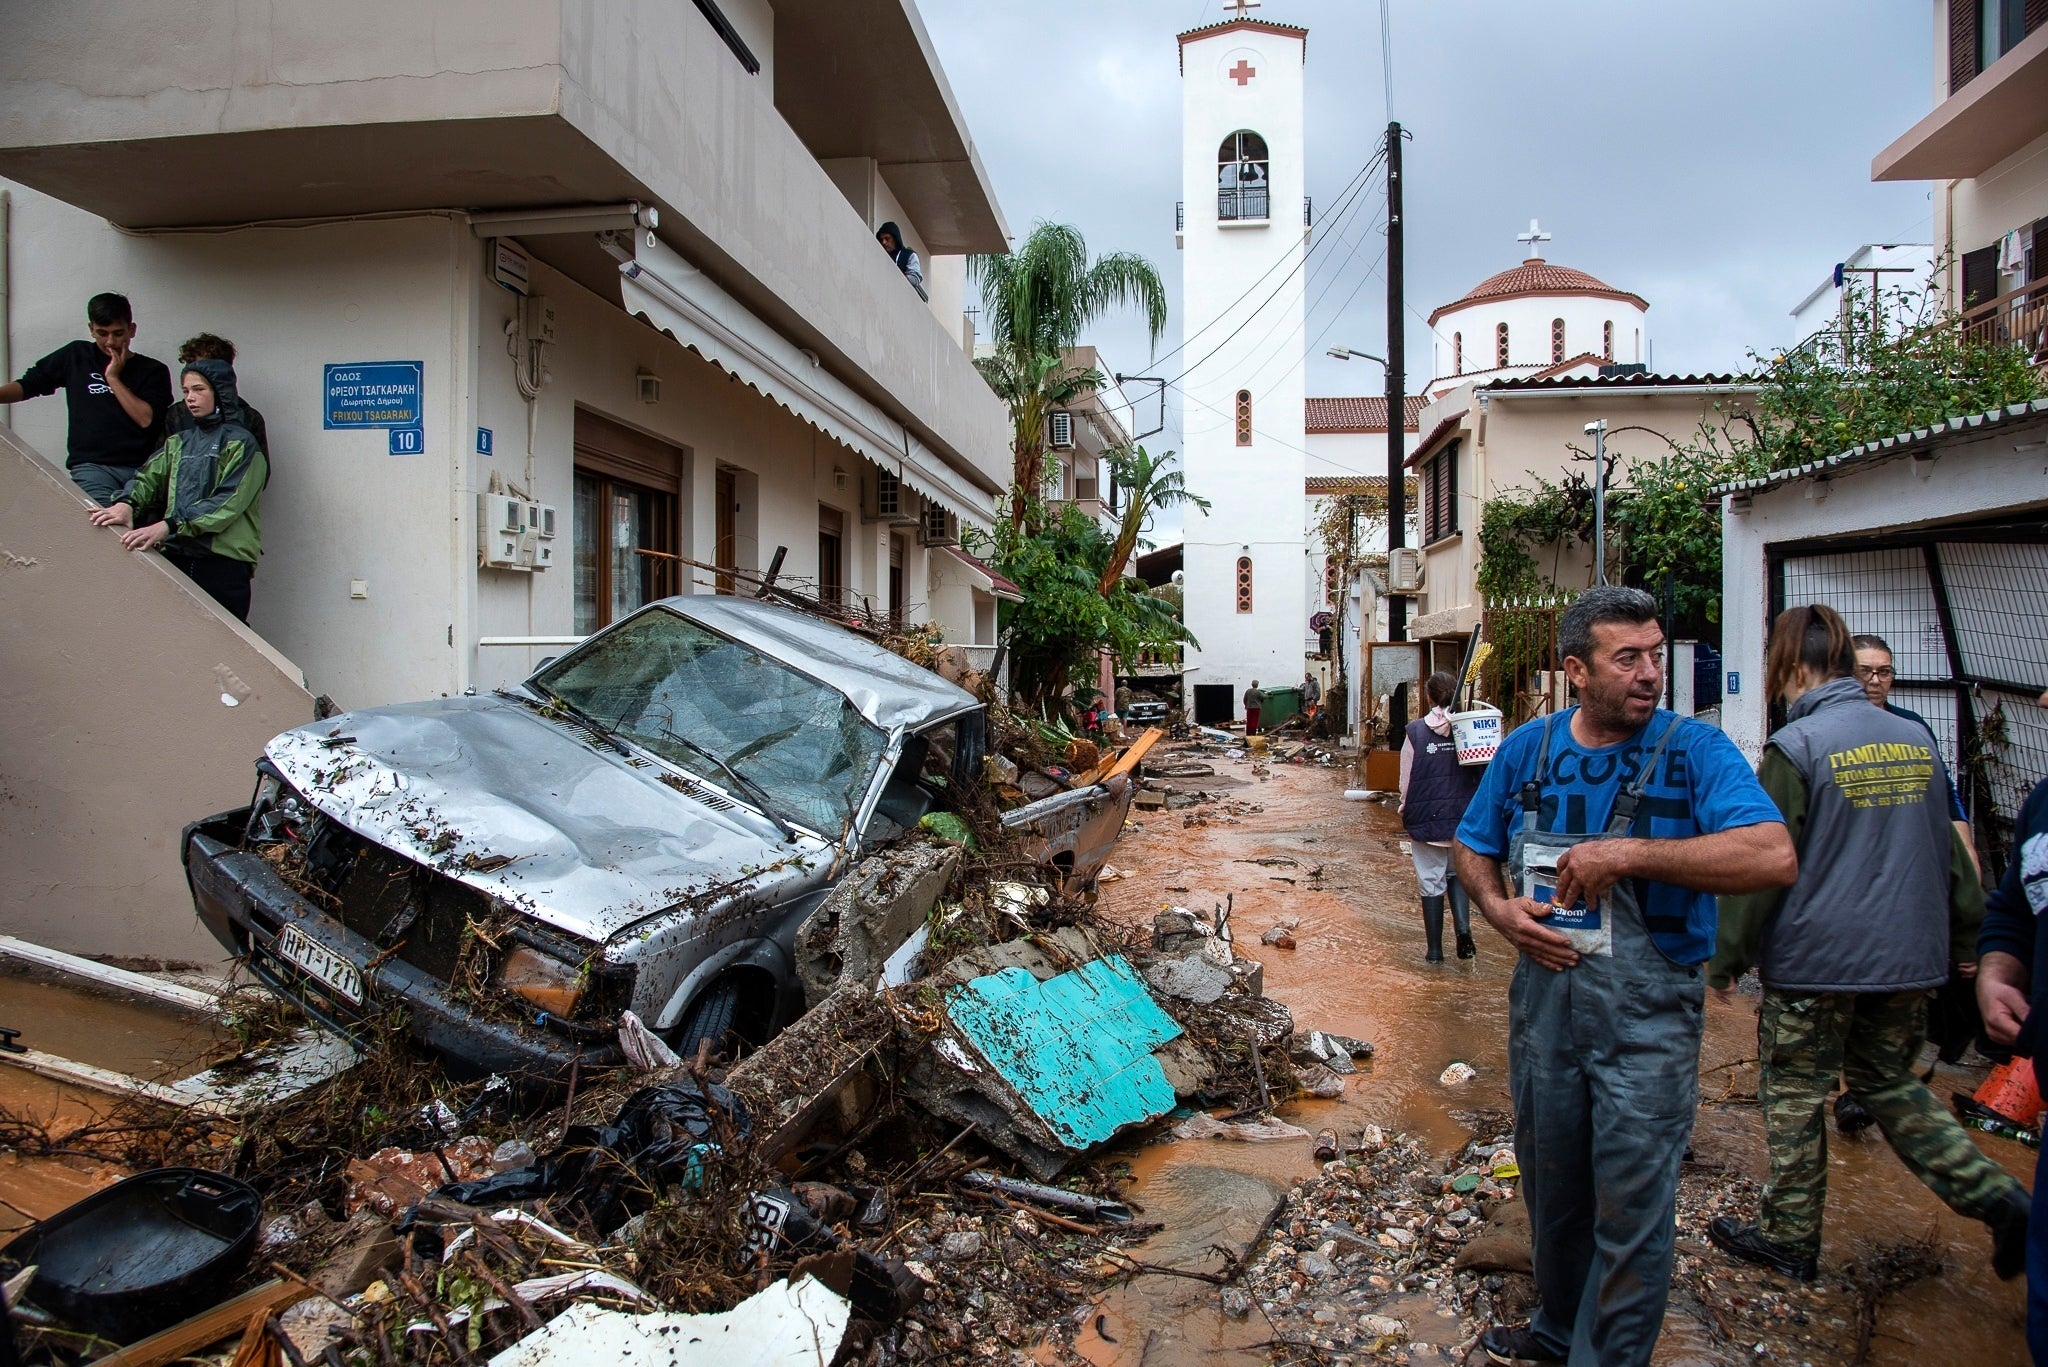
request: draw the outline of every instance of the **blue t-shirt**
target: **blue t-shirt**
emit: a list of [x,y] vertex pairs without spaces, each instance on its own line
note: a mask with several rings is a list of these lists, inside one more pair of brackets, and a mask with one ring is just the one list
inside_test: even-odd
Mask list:
[[[1604,829],[1621,790],[1635,780],[1647,755],[1675,722],[1678,728],[1664,748],[1638,808],[1633,834],[1655,838],[1686,838],[1784,819],[1735,745],[1718,728],[1659,709],[1636,736],[1620,744],[1590,749],[1573,741],[1570,724],[1575,708],[1556,715],[1551,727],[1549,782],[1541,795],[1540,829],[1559,834],[1590,834]],[[1505,860],[1512,834],[1522,822],[1521,786],[1535,777],[1545,727],[1538,721],[1519,726],[1503,740],[1457,830],[1458,841],[1480,855]],[[1715,950],[1717,926],[1716,895],[1662,883],[1636,880],[1647,929],[1660,950],[1677,963],[1706,961]]]

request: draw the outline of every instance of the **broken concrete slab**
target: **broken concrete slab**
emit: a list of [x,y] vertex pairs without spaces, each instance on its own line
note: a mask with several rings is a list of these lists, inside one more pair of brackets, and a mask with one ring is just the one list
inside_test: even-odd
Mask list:
[[960,865],[962,851],[951,846],[909,842],[863,860],[832,891],[798,929],[795,939],[797,967],[808,1005],[817,1006],[846,981],[871,987],[879,981],[886,963],[928,919]]
[[637,1314],[582,1301],[490,1359],[490,1367],[607,1367],[623,1361],[661,1359],[678,1367],[719,1367],[740,1361],[767,1367],[822,1367],[833,1360],[852,1320],[852,1303],[809,1275],[794,1281],[778,1281],[728,1311],[714,1314],[655,1313]]
[[1237,980],[1230,967],[1218,965],[1201,953],[1156,959],[1145,971],[1146,982],[1161,995],[1205,1005],[1219,1001]]
[[724,1084],[741,1103],[755,1128],[760,1154],[770,1162],[795,1148],[819,1128],[832,1123],[840,1133],[851,1130],[880,1089],[882,1074],[893,1058],[897,1041],[896,1022],[885,1004],[862,983],[850,981],[732,1069]]

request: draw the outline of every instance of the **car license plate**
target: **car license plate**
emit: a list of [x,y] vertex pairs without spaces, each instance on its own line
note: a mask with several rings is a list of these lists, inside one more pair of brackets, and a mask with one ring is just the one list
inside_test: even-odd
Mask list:
[[356,966],[338,954],[315,941],[296,926],[286,925],[279,932],[273,944],[274,952],[350,1003],[359,1006],[363,1003],[362,977]]

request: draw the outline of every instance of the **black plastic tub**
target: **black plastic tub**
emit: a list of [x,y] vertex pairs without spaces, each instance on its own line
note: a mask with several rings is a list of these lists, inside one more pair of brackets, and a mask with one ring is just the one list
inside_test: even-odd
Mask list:
[[261,1199],[255,1189],[233,1177],[191,1168],[165,1168],[139,1173],[85,1199],[22,1232],[0,1254],[9,1274],[32,1263],[39,1268],[26,1297],[73,1327],[127,1344],[202,1312],[227,1298],[230,1287],[251,1261],[262,1222]]

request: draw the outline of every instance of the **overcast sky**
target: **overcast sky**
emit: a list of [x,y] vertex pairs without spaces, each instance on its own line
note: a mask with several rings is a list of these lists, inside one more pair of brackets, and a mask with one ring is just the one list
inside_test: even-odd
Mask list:
[[[1656,369],[1671,373],[1739,369],[1748,351],[1788,342],[1790,309],[1858,244],[1929,240],[1929,186],[1870,182],[1870,159],[1932,106],[1930,0],[1719,0],[1713,4],[1644,3],[1640,0],[1392,0],[1393,113],[1414,135],[1405,148],[1409,389],[1429,379],[1428,312],[1525,255],[1515,238],[1535,215],[1554,236],[1546,255],[1648,299]],[[1162,351],[1179,343],[1179,261],[1173,239],[1180,129],[1175,33],[1223,17],[1220,0],[917,0],[1014,234],[1045,218],[1078,226],[1094,252],[1137,250],[1159,265],[1173,309]],[[1371,0],[1268,0],[1256,17],[1307,26],[1308,183],[1320,215],[1372,154],[1387,122],[1377,4]],[[1378,195],[1310,259],[1309,394],[1381,392],[1378,366],[1325,359],[1323,348],[1338,343],[1378,352],[1385,337],[1384,283],[1366,272],[1381,248]],[[1090,336],[1124,372],[1148,369],[1142,326],[1121,317]],[[1179,415],[1169,408],[1169,430],[1147,446],[1174,446]]]

